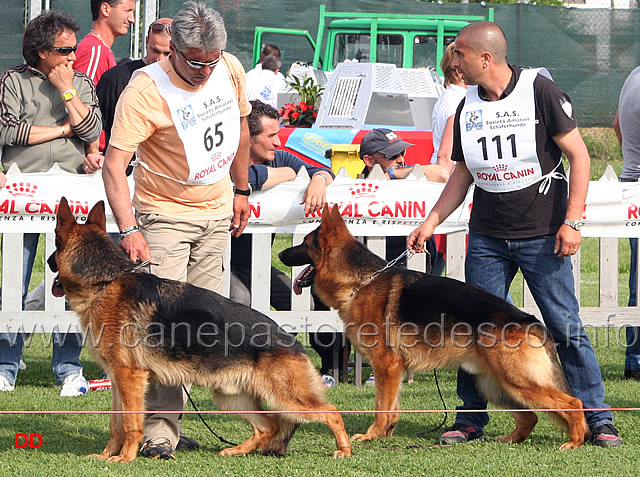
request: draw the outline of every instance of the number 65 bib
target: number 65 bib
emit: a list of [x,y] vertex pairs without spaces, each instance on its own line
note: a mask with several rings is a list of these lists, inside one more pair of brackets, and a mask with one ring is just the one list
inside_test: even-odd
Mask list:
[[226,177],[238,149],[240,137],[240,113],[236,94],[230,80],[228,70],[224,62],[220,62],[213,71],[205,86],[196,92],[189,92],[174,86],[167,75],[156,62],[138,71],[144,71],[153,79],[162,97],[167,103],[179,137],[183,144],[189,169],[189,178],[185,181],[153,171],[147,164],[140,161],[140,165],[151,172],[186,185],[209,185],[217,182]]
[[533,84],[539,69],[522,70],[514,90],[504,99],[497,101],[484,101],[478,96],[478,86],[469,86],[464,107],[460,115],[461,140],[466,164],[477,186],[489,192],[508,192],[523,189],[538,182],[543,178],[536,148],[536,124]]

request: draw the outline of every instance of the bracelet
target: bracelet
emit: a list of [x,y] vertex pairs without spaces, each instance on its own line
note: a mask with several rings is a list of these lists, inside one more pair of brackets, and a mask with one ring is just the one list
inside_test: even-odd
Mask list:
[[63,138],[65,133],[64,128],[63,126],[59,126],[61,131],[60,139],[61,138]]
[[390,179],[396,179],[394,172],[394,171],[397,167],[398,166],[393,166],[389,168],[388,168],[386,172],[388,173]]
[[251,189],[242,189],[234,188],[234,193],[238,195],[249,196],[250,196],[251,192]]
[[324,174],[320,173],[315,173],[313,177],[318,176],[324,179],[326,185],[327,183],[328,185],[328,180],[326,176]]
[[137,225],[136,225],[125,228],[124,230],[123,230],[119,232],[120,238],[121,239],[122,239],[134,233],[139,232],[139,229]]

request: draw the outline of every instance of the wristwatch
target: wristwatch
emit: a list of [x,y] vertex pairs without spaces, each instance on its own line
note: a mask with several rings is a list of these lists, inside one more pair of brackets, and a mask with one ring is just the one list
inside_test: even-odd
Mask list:
[[251,192],[251,188],[247,189],[239,189],[234,187],[234,193],[238,195],[249,196],[250,196]]
[[65,102],[71,100],[75,95],[76,97],[77,92],[75,89],[71,89],[62,93],[61,96],[62,98]]
[[583,227],[584,223],[585,222],[579,221],[573,221],[566,219],[564,220],[564,224],[565,224],[569,226],[575,230],[578,231]]

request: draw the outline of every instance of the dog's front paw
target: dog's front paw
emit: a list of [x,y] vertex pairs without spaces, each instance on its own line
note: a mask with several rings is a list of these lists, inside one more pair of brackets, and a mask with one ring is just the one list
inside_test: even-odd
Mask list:
[[343,447],[338,450],[334,452],[333,457],[335,459],[348,457],[352,456],[352,448],[350,447]]
[[110,457],[107,453],[106,456],[103,452],[103,454],[91,454],[86,457],[99,460],[106,460]]
[[376,436],[373,436],[368,433],[366,434],[355,434],[349,439],[353,441],[364,442],[372,440],[376,438]]
[[107,459],[107,462],[112,463],[127,463],[133,461],[136,457],[137,456],[115,455],[117,456],[112,456]]

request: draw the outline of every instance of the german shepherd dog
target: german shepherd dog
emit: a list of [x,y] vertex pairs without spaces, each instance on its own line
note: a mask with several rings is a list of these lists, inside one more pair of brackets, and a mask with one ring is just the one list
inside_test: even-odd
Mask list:
[[[261,411],[263,401],[273,411],[331,411],[327,413],[260,414],[238,414],[253,426],[253,435],[240,445],[222,450],[220,455],[244,455],[261,448],[261,455],[284,455],[290,439],[299,423],[316,421],[326,424],[334,434],[338,448],[333,457],[351,456],[352,450],[342,418],[335,407],[327,403],[321,378],[297,341],[266,316],[250,308],[233,302],[213,292],[186,283],[160,278],[150,273],[138,272],[126,253],[106,234],[104,202],[99,202],[91,209],[85,224],[77,224],[64,196],[57,212],[56,251],[48,260],[50,268],[58,273],[52,291],[55,296],[66,295],[71,308],[79,315],[83,329],[99,330],[101,338],[88,346],[91,355],[108,373],[112,381],[112,410],[143,411],[145,390],[148,382],[154,381],[164,385],[196,384],[208,388],[220,409],[235,411]],[[117,463],[135,460],[143,434],[143,414],[111,414],[110,439],[102,454],[92,456]]]
[[[282,251],[279,256],[283,263],[290,266],[310,265],[296,279],[294,289],[311,286],[325,304],[338,310],[350,341],[369,360],[375,375],[376,411],[394,411],[399,409],[399,394],[404,368],[418,371],[454,367],[460,367],[475,376],[478,387],[488,400],[503,408],[516,409],[554,409],[553,416],[568,429],[569,439],[560,449],[578,448],[584,444],[586,425],[581,401],[571,395],[561,368],[557,360],[554,344],[543,325],[534,317],[487,292],[459,281],[394,267],[377,274],[387,263],[370,251],[350,234],[336,206],[331,209],[325,205],[320,226],[306,236],[300,245]],[[373,423],[365,434],[355,434],[352,439],[362,441],[391,436],[397,424],[398,413],[376,413]],[[497,439],[504,442],[520,442],[526,439],[537,422],[536,413],[529,411],[511,412],[517,424],[514,431]]]

